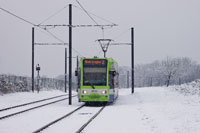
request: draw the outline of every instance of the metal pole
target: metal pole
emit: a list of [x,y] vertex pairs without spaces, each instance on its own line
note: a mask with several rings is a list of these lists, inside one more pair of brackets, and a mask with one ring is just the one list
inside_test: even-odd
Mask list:
[[[67,65],[68,60],[67,53],[67,49],[66,52],[66,89],[67,89],[67,81],[68,81],[67,77],[68,69],[67,71],[68,66]],[[68,87],[69,89],[69,86]],[[68,91],[69,91],[70,90],[68,90]],[[66,90],[66,91],[67,91],[67,90]]]
[[79,61],[79,57],[77,55],[77,70],[78,72]]
[[131,68],[132,74],[132,93],[134,93],[134,29],[132,26],[131,31],[131,60],[132,64]]
[[32,92],[34,92],[34,27],[32,27]]
[[127,88],[129,88],[129,71],[127,71]]
[[65,48],[65,92],[67,92],[67,48]]
[[69,105],[73,104],[72,103],[71,97],[72,87],[72,6],[73,5],[69,4]]
[[[77,68],[77,72],[78,74],[79,61],[79,57],[77,55],[77,66],[76,70]],[[77,91],[78,93],[78,89],[79,85],[78,86],[79,82],[78,84],[79,80],[79,74],[77,77]]]

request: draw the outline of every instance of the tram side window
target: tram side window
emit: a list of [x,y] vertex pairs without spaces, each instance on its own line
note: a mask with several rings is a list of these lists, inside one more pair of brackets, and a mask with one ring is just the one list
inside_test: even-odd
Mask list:
[[78,86],[79,90],[80,88],[81,83],[80,85],[81,82],[81,73],[82,72],[78,71]]
[[120,87],[119,86],[119,75],[118,72],[114,78],[114,83],[116,88]]
[[110,89],[114,89],[114,78],[113,74],[109,74],[109,83]]

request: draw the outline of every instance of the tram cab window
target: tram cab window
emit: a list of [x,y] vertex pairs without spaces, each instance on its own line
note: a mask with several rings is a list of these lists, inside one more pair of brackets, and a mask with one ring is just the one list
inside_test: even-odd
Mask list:
[[114,89],[114,76],[111,71],[109,74],[109,83],[110,89]]

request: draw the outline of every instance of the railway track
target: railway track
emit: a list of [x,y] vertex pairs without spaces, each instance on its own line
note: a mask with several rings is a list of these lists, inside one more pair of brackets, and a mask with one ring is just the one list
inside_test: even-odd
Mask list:
[[77,133],[81,133],[82,130],[93,120],[102,112],[105,107],[104,105],[95,115],[92,116],[94,117],[92,117],[84,124],[75,132]]
[[[30,108],[19,111],[17,111],[13,113],[8,114],[1,116],[0,115],[0,120],[2,120],[16,115],[24,113],[28,111],[29,111],[43,107],[48,105],[60,102],[68,99],[68,97],[63,98],[58,100],[56,100],[43,104],[37,106],[31,107]],[[25,105],[19,105],[18,107],[26,106],[27,104]],[[43,99],[43,101],[47,101],[47,99]],[[10,109],[6,109],[8,110],[13,109],[12,107]],[[71,96],[73,97],[77,96],[75,95]],[[32,102],[28,105],[32,104],[34,103]],[[48,100],[52,99],[54,98],[50,98]],[[35,101],[36,104],[38,101]],[[18,108],[16,107],[15,107],[13,106],[14,108]],[[5,109],[4,111],[6,112]],[[60,97],[62,97],[61,95]]]
[[[49,127],[57,123],[62,121],[63,119],[68,117],[78,111],[85,107],[85,105],[83,105],[79,107],[70,112],[59,118],[49,123],[38,129],[31,133],[39,133],[46,129],[48,133],[48,129],[46,128],[51,128]],[[99,115],[103,110],[106,106],[107,105],[105,105],[101,107],[94,115],[81,126],[79,127],[81,128],[77,128],[79,129],[73,132],[80,133],[81,133],[86,126],[87,128],[87,125]],[[78,118],[77,121],[79,120]]]
[[61,97],[69,95],[67,94],[63,94],[65,95],[60,95],[52,97],[39,100],[26,103],[18,105],[8,107],[1,109],[0,108],[0,112],[12,109],[24,106],[37,103],[49,100]]
[[45,129],[46,129],[52,125],[56,123],[69,116],[75,112],[79,110],[85,106],[86,105],[83,105],[79,107],[72,111],[57,119],[51,122],[40,128],[33,132],[34,133],[38,133]]

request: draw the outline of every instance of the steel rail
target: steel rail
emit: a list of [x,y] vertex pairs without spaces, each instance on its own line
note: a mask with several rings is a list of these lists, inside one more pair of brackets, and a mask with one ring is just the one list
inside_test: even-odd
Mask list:
[[77,133],[81,133],[84,128],[93,120],[101,113],[106,106],[107,105],[104,106],[92,117],[77,131],[75,132]]
[[0,108],[0,112],[7,110],[8,110],[20,107],[32,104],[42,102],[44,101],[53,99],[65,96],[69,95],[67,94],[63,94],[65,95],[60,95],[48,98],[35,101],[27,103],[22,104],[9,107],[8,107],[1,109]]
[[[12,116],[14,116],[18,114],[19,114],[32,110],[45,106],[56,103],[62,101],[63,101],[69,98],[69,97],[61,99],[55,101],[44,104],[37,106],[24,110],[17,112],[7,115],[0,117],[0,120],[8,118]],[[75,95],[73,96],[71,97],[73,97],[77,96]]]
[[85,106],[86,105],[83,105],[79,107],[72,111],[57,119],[51,122],[40,128],[33,132],[31,133],[38,133],[52,125],[56,123],[69,116],[75,112],[79,110]]

